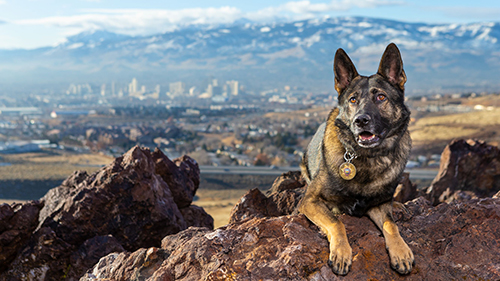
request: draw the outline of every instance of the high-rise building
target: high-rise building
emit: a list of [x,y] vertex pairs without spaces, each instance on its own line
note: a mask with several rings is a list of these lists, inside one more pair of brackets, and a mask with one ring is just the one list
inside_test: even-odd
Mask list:
[[194,96],[196,91],[196,86],[194,86],[189,89],[189,94],[190,96]]
[[169,86],[169,88],[170,96],[174,97],[177,96],[181,96],[184,94],[185,90],[185,83],[179,81],[179,82],[170,83]]
[[207,88],[206,92],[208,97],[213,97],[213,85],[211,84],[210,83],[207,87]]
[[106,94],[106,84],[102,84],[101,87],[101,92],[100,90],[101,96],[105,96]]
[[129,95],[135,95],[138,91],[138,82],[136,78],[133,78],[131,83],[129,85]]
[[231,80],[226,82],[227,86],[227,90],[229,95],[232,96],[237,96],[239,93],[239,82],[235,80]]

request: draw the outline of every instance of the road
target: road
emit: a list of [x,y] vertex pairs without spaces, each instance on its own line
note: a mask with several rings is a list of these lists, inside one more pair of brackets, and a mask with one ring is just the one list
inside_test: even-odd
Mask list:
[[[200,170],[202,174],[217,174],[240,175],[269,175],[278,176],[285,172],[292,171],[297,171],[301,169],[298,167],[258,167],[254,166],[250,167],[240,166],[200,166]],[[438,170],[434,169],[408,169],[405,171],[410,173],[410,180],[430,180],[434,179],[438,172]]]

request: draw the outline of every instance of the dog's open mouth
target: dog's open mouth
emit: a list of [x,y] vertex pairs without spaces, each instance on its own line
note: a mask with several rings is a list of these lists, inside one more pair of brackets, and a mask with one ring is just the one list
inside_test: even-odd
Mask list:
[[368,131],[362,131],[358,136],[358,144],[363,147],[372,147],[378,145],[379,141],[380,141],[380,137]]

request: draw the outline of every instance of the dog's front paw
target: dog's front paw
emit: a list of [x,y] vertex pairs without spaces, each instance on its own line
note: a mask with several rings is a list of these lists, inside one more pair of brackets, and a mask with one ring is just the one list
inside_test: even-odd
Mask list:
[[401,274],[408,274],[411,272],[414,261],[414,256],[411,250],[408,245],[404,242],[401,237],[398,242],[396,242],[388,248],[392,268]]
[[352,249],[348,243],[342,243],[344,244],[334,245],[330,245],[330,255],[328,263],[332,268],[333,272],[339,275],[346,275],[349,271],[352,261]]

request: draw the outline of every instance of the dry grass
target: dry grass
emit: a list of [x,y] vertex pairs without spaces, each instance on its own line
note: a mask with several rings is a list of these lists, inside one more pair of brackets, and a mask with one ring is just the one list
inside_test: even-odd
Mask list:
[[198,189],[196,194],[198,198],[193,204],[204,208],[206,212],[212,216],[214,220],[214,227],[217,228],[228,224],[231,211],[234,206],[244,194],[249,191],[246,189],[214,190],[204,189]]
[[23,154],[12,155],[17,159],[24,162],[39,163],[47,164],[48,163],[53,163],[60,164],[62,163],[71,165],[92,166],[106,165],[112,162],[114,158],[109,156],[98,154],[73,154],[63,153],[59,154],[45,153],[27,153]]
[[10,154],[0,155],[0,162],[5,163],[10,163],[10,166],[0,166],[0,180],[47,180],[64,179],[77,170],[84,170],[91,173],[97,170],[102,166],[106,165],[112,162],[113,158],[97,154],[76,154],[44,152],[38,153]]
[[415,125],[420,127],[424,126],[446,124],[464,125],[483,126],[500,125],[500,108],[492,110],[476,111],[466,113],[458,114],[453,114],[434,117],[423,118],[418,120]]
[[476,111],[467,113],[446,115],[442,116],[426,117],[420,119],[410,125],[410,130],[414,146],[426,146],[438,142],[448,142],[456,138],[488,138],[488,136],[494,136],[486,141],[495,141],[497,131],[500,124],[500,109],[496,109],[489,111]]

